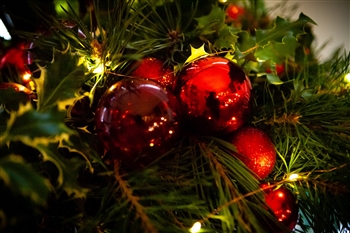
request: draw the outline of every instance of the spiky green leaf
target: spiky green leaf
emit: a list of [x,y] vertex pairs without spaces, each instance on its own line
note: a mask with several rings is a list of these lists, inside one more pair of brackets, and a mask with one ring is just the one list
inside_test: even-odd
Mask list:
[[48,145],[42,144],[38,144],[36,147],[42,154],[44,161],[52,162],[56,167],[59,173],[57,180],[58,188],[63,188],[69,196],[73,196],[77,198],[85,198],[88,189],[80,186],[78,182],[78,177],[81,170],[86,164],[86,161],[76,158],[68,159],[62,156],[58,151],[58,143],[51,143]]
[[73,103],[74,99],[78,96],[78,92],[86,81],[88,81],[93,75],[92,73],[88,73],[88,69],[82,62],[81,58],[78,53],[72,53],[69,48],[67,50],[62,52],[54,49],[52,62],[43,67],[40,67],[41,73],[40,78],[34,80],[37,89],[38,101],[38,110],[43,111],[57,105],[62,109],[67,105]]
[[41,205],[45,205],[49,194],[51,190],[51,186],[49,181],[33,169],[21,156],[12,154],[6,157],[0,159],[0,178],[4,183],[8,187],[15,193],[20,193],[21,195],[29,197],[34,203]]
[[63,121],[65,113],[60,111],[56,108],[50,109],[44,112],[39,112],[34,109],[31,104],[21,105],[17,112],[11,112],[10,118],[7,123],[6,131],[1,135],[0,140],[1,144],[11,140],[21,140],[32,146],[41,141],[41,143],[46,143],[52,140],[57,141],[61,138],[73,133],[73,131],[66,126]]
[[260,60],[269,60],[278,64],[282,63],[285,59],[289,57],[293,57],[295,53],[295,49],[296,49],[298,45],[298,41],[295,37],[291,35],[287,35],[282,39],[282,43],[281,43],[274,41],[270,41],[267,45],[263,47],[259,47],[255,53],[255,57],[259,59]]
[[219,32],[219,38],[215,40],[214,45],[217,49],[233,49],[235,44],[236,44],[238,36],[236,35],[237,31],[238,30],[234,28],[226,25],[226,26],[222,28]]
[[305,25],[308,23],[316,24],[312,19],[302,13],[299,16],[298,20],[291,22],[288,20],[284,19],[280,17],[277,17],[273,28],[269,30],[256,30],[256,41],[259,46],[263,47],[269,44],[270,41],[281,42],[282,42],[282,40],[285,36],[290,35],[296,38],[301,34],[305,34],[304,29]]
[[213,6],[211,12],[207,15],[196,18],[194,19],[196,19],[198,23],[197,28],[202,30],[202,34],[204,35],[211,34],[214,32],[218,32],[224,27],[225,23],[225,13],[221,8],[217,6]]

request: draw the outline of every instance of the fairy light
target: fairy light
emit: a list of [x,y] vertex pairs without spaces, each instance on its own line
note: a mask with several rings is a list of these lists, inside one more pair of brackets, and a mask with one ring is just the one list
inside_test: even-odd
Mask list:
[[344,76],[344,80],[345,82],[350,84],[350,73],[348,73]]
[[0,20],[0,37],[4,38],[6,40],[11,40],[11,36],[5,25],[1,19]]
[[296,181],[299,177],[299,175],[294,173],[292,174],[287,178],[291,181]]
[[198,233],[200,231],[201,227],[201,223],[200,222],[196,222],[196,224],[195,222],[190,230],[191,233]]
[[104,72],[104,67],[103,63],[100,63],[93,71],[93,73],[100,74]]
[[26,82],[30,81],[31,75],[29,72],[25,72],[22,77],[23,81]]

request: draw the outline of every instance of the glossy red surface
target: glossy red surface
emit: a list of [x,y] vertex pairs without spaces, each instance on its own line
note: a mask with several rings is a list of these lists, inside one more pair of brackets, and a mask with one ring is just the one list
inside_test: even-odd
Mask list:
[[279,222],[280,222],[290,230],[294,229],[297,223],[299,214],[298,216],[299,209],[296,198],[290,190],[283,186],[276,190],[271,187],[271,188],[266,184],[262,184],[261,187],[265,189],[265,195],[264,195],[266,203],[272,211],[276,217]]
[[131,74],[132,76],[150,79],[159,83],[162,87],[166,87],[171,86],[174,80],[174,73],[172,69],[168,66],[166,66],[162,60],[155,58],[151,57],[147,57],[138,62],[136,62],[132,67],[136,67],[132,73]]
[[180,99],[187,115],[203,122],[203,125],[209,125],[217,130],[233,131],[239,128],[245,121],[250,111],[250,107],[251,85],[250,81],[242,69],[237,65],[231,61],[225,58],[216,56],[209,56],[195,61],[184,67],[177,77],[174,87],[174,92]]
[[96,131],[106,150],[116,159],[125,164],[142,163],[146,164],[161,155],[172,147],[171,141],[177,133],[178,124],[175,118],[175,114],[169,105],[169,99],[167,93],[155,82],[142,79],[125,79],[111,86],[102,97],[99,103],[96,113]]

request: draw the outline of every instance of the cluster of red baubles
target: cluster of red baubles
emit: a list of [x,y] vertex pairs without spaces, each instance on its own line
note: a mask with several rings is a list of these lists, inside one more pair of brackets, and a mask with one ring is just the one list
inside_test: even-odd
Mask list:
[[[252,172],[259,179],[264,179],[272,172],[276,159],[275,147],[268,134],[258,128],[245,125],[250,114],[251,84],[249,79],[245,73],[237,64],[226,58],[218,56],[205,56],[187,64],[175,75],[173,69],[166,65],[160,60],[156,58],[146,58],[132,65],[133,70],[130,76],[117,82],[108,89],[101,98],[95,115],[96,121],[96,131],[108,154],[113,160],[127,167],[138,168],[142,167],[153,161],[173,147],[175,142],[185,134],[206,135],[222,133],[226,135],[232,135],[230,140],[237,150],[233,155],[240,159]],[[293,215],[290,219],[284,210],[286,204],[281,204],[285,199],[271,201],[275,195],[273,191],[265,191],[266,202],[279,221],[289,225],[289,221],[296,222],[295,214],[298,210],[292,209]],[[292,206],[297,204],[287,201]]]
[[139,164],[144,164],[155,159],[154,157],[161,155],[169,150],[182,134],[208,135],[218,132],[226,133],[235,131],[242,127],[249,115],[251,91],[251,83],[243,70],[237,65],[228,59],[218,56],[207,56],[198,59],[186,65],[175,76],[172,69],[164,65],[161,60],[154,58],[146,58],[132,66],[133,71],[130,76],[112,85],[101,98],[96,113],[96,130],[107,151],[113,158],[129,165],[134,163]]

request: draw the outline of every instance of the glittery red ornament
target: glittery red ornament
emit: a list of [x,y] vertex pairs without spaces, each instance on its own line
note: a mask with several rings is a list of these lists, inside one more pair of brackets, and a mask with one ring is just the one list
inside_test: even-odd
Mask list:
[[162,87],[150,80],[138,79],[125,79],[114,84],[103,95],[99,102],[95,117],[96,121],[96,131],[105,148],[112,157],[127,165],[137,164],[138,167],[145,165],[164,153],[170,149],[172,145],[172,141],[176,135],[178,126],[175,117],[175,113],[172,111],[167,94]]
[[168,66],[166,66],[162,60],[156,58],[151,57],[145,58],[140,61],[135,63],[134,65],[135,69],[130,75],[135,76],[153,80],[158,82],[158,83],[164,87],[172,86],[174,79],[174,73],[172,69]]
[[232,143],[236,148],[238,152],[234,155],[238,158],[259,178],[263,179],[267,177],[272,171],[274,167],[276,160],[276,151],[273,143],[270,138],[266,133],[259,129],[254,127],[244,127],[239,130],[235,134],[232,139]]
[[179,97],[189,119],[194,119],[193,122],[201,122],[200,127],[202,131],[206,132],[214,129],[218,131],[226,131],[230,132],[239,128],[245,121],[250,111],[250,107],[251,85],[250,81],[243,70],[239,66],[228,59],[217,56],[208,56],[194,61],[183,68],[176,79],[174,87],[174,93]]
[[[294,229],[297,223],[299,214],[298,215],[299,209],[296,198],[290,190],[283,186],[275,190],[274,187],[270,186],[267,184],[261,184],[260,186],[265,192],[264,196],[267,206],[271,209],[277,220],[290,230]],[[275,232],[281,232],[276,230]]]

